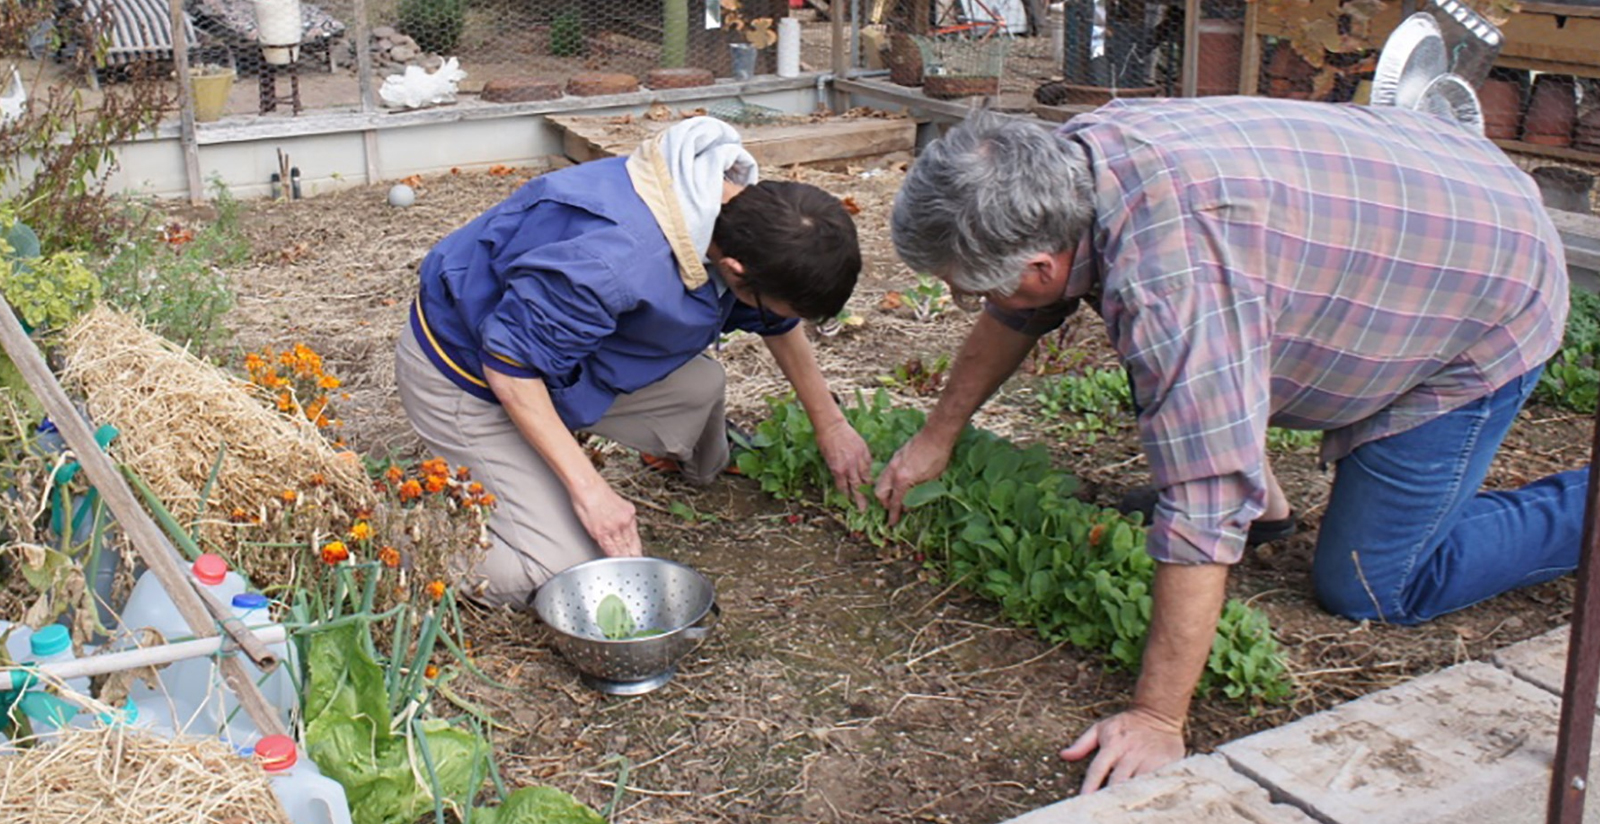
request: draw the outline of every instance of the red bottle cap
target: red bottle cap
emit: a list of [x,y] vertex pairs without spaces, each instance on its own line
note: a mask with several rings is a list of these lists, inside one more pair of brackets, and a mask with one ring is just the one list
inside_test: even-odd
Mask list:
[[286,735],[272,735],[262,738],[255,746],[255,756],[267,772],[283,772],[293,767],[297,761],[297,748],[293,739]]
[[218,555],[207,553],[201,555],[193,564],[192,571],[197,580],[209,586],[221,584],[229,570],[226,561]]

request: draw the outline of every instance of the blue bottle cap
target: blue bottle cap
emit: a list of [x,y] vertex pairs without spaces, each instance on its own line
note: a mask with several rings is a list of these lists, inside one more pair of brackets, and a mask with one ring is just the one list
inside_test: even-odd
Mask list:
[[53,624],[34,633],[30,638],[30,649],[33,655],[39,657],[47,657],[56,655],[71,648],[71,635],[65,626],[60,624]]
[[232,597],[231,603],[234,608],[245,610],[266,609],[269,604],[269,599],[261,593],[247,592],[238,594]]
[[139,710],[137,705],[130,699],[125,701],[124,706],[109,713],[102,713],[97,716],[102,723],[107,726],[123,725],[127,726],[135,724],[139,717]]

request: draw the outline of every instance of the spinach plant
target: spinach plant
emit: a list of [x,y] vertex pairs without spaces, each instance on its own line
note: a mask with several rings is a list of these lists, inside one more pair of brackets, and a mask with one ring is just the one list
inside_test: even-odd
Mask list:
[[[805,413],[794,400],[770,401],[772,415],[752,434],[751,449],[739,457],[739,468],[777,498],[815,501],[840,512],[848,527],[879,546],[895,540],[915,546],[935,569],[998,603],[1006,617],[1037,629],[1044,638],[1103,653],[1112,664],[1136,669],[1149,628],[1154,561],[1144,552],[1144,531],[1138,520],[1076,499],[1077,478],[1051,466],[1049,455],[1040,444],[1023,450],[993,433],[970,427],[962,434],[944,476],[908,492],[906,513],[894,527],[888,526],[885,511],[875,503],[867,510],[855,510],[848,495],[835,489]],[[1226,604],[1199,691],[1219,689],[1229,697],[1280,701],[1292,693],[1280,651],[1263,614],[1235,599]],[[877,471],[924,423],[921,411],[891,408],[888,394],[881,389],[870,402],[859,395],[845,415],[871,447]]]

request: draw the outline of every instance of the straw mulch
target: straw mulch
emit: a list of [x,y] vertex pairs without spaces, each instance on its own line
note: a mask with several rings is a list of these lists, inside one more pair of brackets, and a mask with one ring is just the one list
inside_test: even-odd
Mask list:
[[221,742],[205,739],[172,739],[136,730],[104,729],[63,731],[55,744],[0,757],[0,823],[14,824],[290,824],[271,788],[265,774],[253,760],[240,757]]
[[[121,460],[143,478],[174,514],[185,521],[205,515],[210,527],[219,529],[236,509],[255,513],[269,500],[319,474],[334,501],[351,508],[367,494],[366,478],[354,455],[337,453],[309,422],[292,420],[275,409],[263,390],[196,357],[143,327],[136,319],[102,306],[85,316],[68,331],[63,349],[67,360],[64,379],[86,399],[89,413],[96,422],[113,424],[122,432],[112,448]],[[227,452],[207,502],[199,499],[224,444]]]

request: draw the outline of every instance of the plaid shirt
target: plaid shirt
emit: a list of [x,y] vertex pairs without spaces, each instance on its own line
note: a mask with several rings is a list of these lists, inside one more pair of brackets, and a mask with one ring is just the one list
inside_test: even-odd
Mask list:
[[[1096,219],[1073,260],[1073,288],[1101,284],[1101,317],[1132,378],[1142,441],[1155,483],[1164,489],[1146,547],[1156,560],[1183,563],[1236,562],[1242,554],[1245,530],[1265,508],[1266,427],[1324,430],[1323,459],[1338,460],[1361,444],[1412,428],[1489,393],[1544,362],[1559,346],[1567,313],[1568,287],[1561,244],[1534,183],[1487,140],[1427,115],[1408,111],[1221,96],[1189,100],[1118,102],[1071,121],[1059,134],[1085,148],[1092,171]],[[1032,318],[999,315],[1014,327],[1040,333],[1060,320],[1044,309]]]

